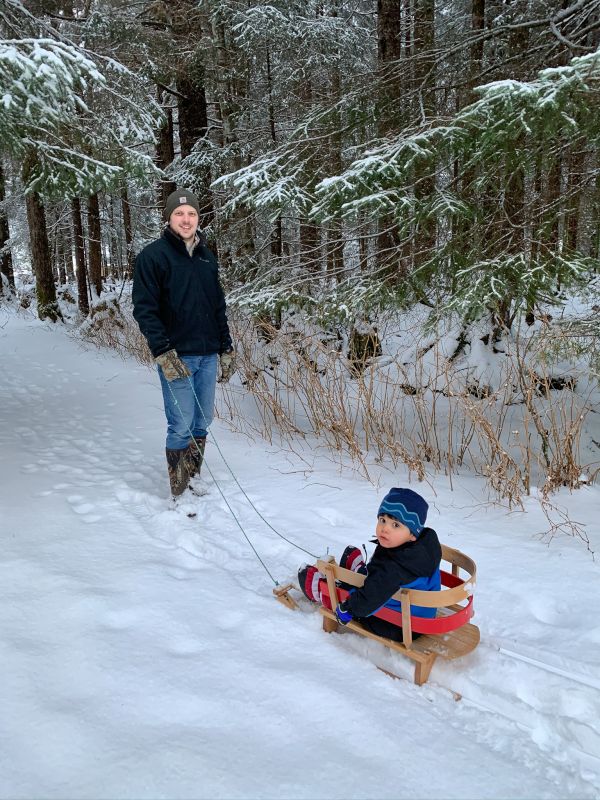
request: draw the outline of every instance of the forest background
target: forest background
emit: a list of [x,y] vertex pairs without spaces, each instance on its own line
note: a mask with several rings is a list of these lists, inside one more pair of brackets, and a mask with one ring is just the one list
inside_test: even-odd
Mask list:
[[[545,499],[561,485],[573,489],[597,479],[600,447],[598,416],[600,200],[600,0],[275,0],[268,4],[236,0],[128,2],[117,0],[0,0],[0,303],[35,307],[40,318],[72,326],[76,334],[150,364],[152,359],[131,317],[130,288],[135,253],[160,233],[163,201],[176,186],[190,187],[202,200],[202,229],[219,258],[239,362],[238,378],[225,392],[220,411],[235,426],[270,438],[315,435],[334,453],[348,454],[368,478],[370,458],[407,466],[420,481],[439,469],[451,477],[466,468],[486,477],[491,496],[517,504],[537,486]],[[257,403],[259,427],[241,412],[241,389]]]

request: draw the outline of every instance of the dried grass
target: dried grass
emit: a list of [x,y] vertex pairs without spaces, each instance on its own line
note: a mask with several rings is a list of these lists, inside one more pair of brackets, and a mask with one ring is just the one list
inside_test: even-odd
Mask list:
[[[538,484],[545,502],[551,493],[563,486],[573,489],[597,478],[598,465],[581,463],[581,438],[587,416],[592,410],[589,396],[583,398],[575,392],[575,379],[568,380],[561,391],[552,388],[552,380],[542,352],[534,352],[532,343],[517,340],[504,357],[502,375],[497,387],[472,383],[435,345],[417,349],[423,355],[407,366],[399,356],[373,359],[358,376],[335,339],[272,328],[265,333],[265,322],[245,318],[232,321],[237,350],[238,370],[244,391],[240,392],[236,380],[221,393],[220,415],[227,418],[236,430],[272,441],[284,439],[292,450],[298,438],[311,433],[340,464],[349,456],[363,475],[369,479],[369,461],[402,464],[421,482],[429,471],[443,471],[451,481],[464,468],[485,477],[491,499],[501,499],[513,507],[522,507],[524,497]],[[97,308],[81,333],[87,341],[136,358],[142,364],[153,365],[153,359],[131,313],[114,299]],[[248,413],[248,401],[253,402],[255,413]],[[567,523],[563,521],[556,527],[562,530]]]

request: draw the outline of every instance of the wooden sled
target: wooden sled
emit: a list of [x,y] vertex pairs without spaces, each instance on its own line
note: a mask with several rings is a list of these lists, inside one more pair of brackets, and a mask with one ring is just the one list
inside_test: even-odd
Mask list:
[[[374,640],[395,651],[415,661],[414,683],[422,686],[428,679],[433,665],[437,657],[452,660],[472,652],[480,641],[479,629],[469,621],[473,615],[473,594],[476,578],[476,566],[473,560],[455,549],[442,545],[442,559],[450,564],[451,572],[441,569],[441,586],[448,587],[436,592],[402,589],[393,597],[401,602],[402,613],[385,608],[376,612],[376,616],[398,625],[403,630],[403,642],[397,642],[377,635],[365,629],[360,623],[352,621],[343,627]],[[359,588],[364,582],[364,575],[341,568],[332,556],[328,561],[318,560],[316,566],[327,578],[327,587],[322,594],[324,600],[334,609],[349,593],[336,585],[336,580]],[[323,629],[329,633],[337,631],[340,626],[332,610],[321,605],[320,611],[323,616]],[[410,605],[438,608],[435,619],[411,616]],[[290,607],[297,605],[287,593],[290,585],[274,591],[279,600]],[[467,573],[467,577],[460,577],[460,569]],[[413,633],[420,633],[419,638],[413,639]]]

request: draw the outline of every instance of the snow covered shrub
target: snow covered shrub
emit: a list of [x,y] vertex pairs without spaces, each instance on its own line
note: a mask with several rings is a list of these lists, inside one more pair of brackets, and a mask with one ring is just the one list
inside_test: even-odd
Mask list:
[[[275,428],[291,442],[298,435],[315,434],[333,452],[348,453],[367,476],[369,460],[405,465],[421,480],[429,469],[443,471],[451,477],[467,469],[487,478],[491,494],[516,504],[537,485],[547,494],[560,486],[575,487],[595,474],[593,403],[598,400],[597,382],[588,380],[584,366],[552,359],[544,348],[539,326],[519,328],[498,341],[491,340],[486,324],[471,329],[467,342],[461,342],[465,330],[459,325],[425,335],[422,315],[389,316],[379,328],[383,355],[372,357],[357,374],[348,359],[348,332],[319,329],[305,322],[300,314],[283,317],[281,327],[272,329],[266,341],[252,317],[232,319],[241,367],[239,377],[248,395],[224,387],[229,419],[242,430],[250,428],[271,440]],[[249,415],[243,405],[249,394],[258,413]]]
[[62,318],[65,322],[74,323],[79,319],[79,312],[77,300],[77,287],[68,283],[57,287],[56,291],[57,301]]
[[79,328],[79,334],[85,339],[98,347],[109,347],[124,356],[133,355],[139,363],[149,365],[153,364],[153,358],[148,348],[146,341],[133,317],[130,298],[124,296],[120,299],[116,294],[105,294],[95,300],[90,309],[90,315]]
[[35,284],[24,284],[19,287],[17,291],[19,303],[23,309],[27,309],[36,302],[36,295]]
[[14,304],[16,297],[16,292],[10,284],[8,278],[2,273],[0,273],[0,304],[6,303],[9,304]]
[[[597,381],[584,360],[565,359],[548,345],[548,323],[518,324],[498,338],[490,336],[490,325],[483,321],[466,329],[459,321],[427,327],[427,311],[415,309],[404,314],[380,315],[372,348],[356,370],[352,362],[351,337],[356,324],[318,326],[297,309],[285,312],[271,325],[265,314],[257,317],[232,309],[228,312],[238,359],[238,375],[219,392],[219,411],[237,429],[267,438],[284,437],[292,449],[297,438],[314,437],[334,454],[348,454],[365,476],[369,477],[369,464],[403,465],[421,481],[432,471],[442,471],[451,478],[466,471],[486,476],[491,497],[504,499],[513,506],[538,486],[545,495],[562,486],[573,488],[595,479],[598,469],[598,424],[595,412],[599,397]],[[80,332],[91,343],[134,356],[140,363],[152,365],[152,357],[133,317],[129,297],[109,294],[97,301]]]

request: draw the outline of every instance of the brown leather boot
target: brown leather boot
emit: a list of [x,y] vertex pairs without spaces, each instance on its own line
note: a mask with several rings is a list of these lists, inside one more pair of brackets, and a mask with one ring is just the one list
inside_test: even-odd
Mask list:
[[186,490],[189,481],[188,450],[187,448],[179,450],[173,450],[166,448],[166,455],[171,492],[173,497],[178,497]]
[[206,442],[206,437],[194,437],[190,443],[187,450],[187,466],[190,479],[200,474],[203,461]]

